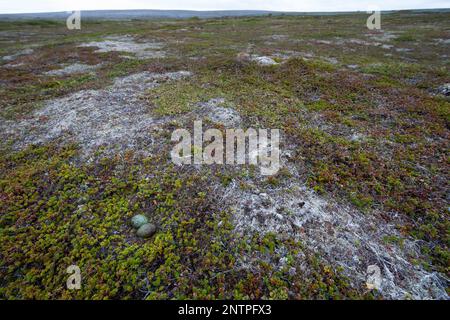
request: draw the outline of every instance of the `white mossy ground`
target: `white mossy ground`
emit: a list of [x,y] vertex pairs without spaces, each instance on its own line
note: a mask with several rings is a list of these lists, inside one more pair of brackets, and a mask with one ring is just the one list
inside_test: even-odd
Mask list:
[[[285,239],[292,238],[300,241],[309,249],[318,254],[332,265],[343,267],[343,273],[351,279],[353,285],[367,281],[367,266],[376,264],[380,269],[382,274],[381,293],[384,297],[392,299],[447,299],[446,280],[442,275],[427,271],[409,261],[420,257],[419,246],[413,239],[406,239],[397,231],[394,224],[386,222],[380,213],[365,214],[346,205],[320,196],[308,189],[302,181],[294,167],[285,162],[293,177],[284,179],[280,187],[256,187],[256,182],[250,191],[243,191],[238,184],[232,183],[225,189],[217,193],[222,195],[221,200],[229,206],[234,214],[234,220],[238,234],[248,234],[255,233],[261,235],[271,232]],[[402,244],[387,243],[385,239],[395,236],[401,239]],[[251,264],[246,256],[241,258],[241,267],[251,268]],[[283,258],[279,263],[279,268],[283,267]],[[397,223],[402,224],[399,217]],[[253,181],[247,181],[251,186]],[[309,273],[306,269],[301,272]]]
[[124,52],[132,54],[138,59],[157,58],[161,58],[165,57],[165,53],[166,52],[162,51],[164,44],[159,42],[145,43],[137,42],[133,37],[127,36],[111,36],[113,37],[108,37],[101,41],[97,41],[86,43],[81,44],[80,47],[97,47],[96,52]]
[[225,127],[232,128],[239,127],[242,120],[238,112],[223,98],[216,98],[210,100],[206,102],[199,103],[196,110],[193,111],[197,114],[204,116],[217,125],[221,125]]
[[[246,182],[254,187],[245,191],[234,181],[227,187],[215,186],[219,201],[223,208],[230,208],[234,215],[235,230],[238,235],[256,233],[260,236],[272,231],[281,237],[299,239],[307,248],[317,253],[332,265],[340,266],[354,284],[366,281],[368,265],[377,265],[382,271],[382,295],[387,298],[448,299],[444,276],[426,270],[409,262],[420,256],[419,247],[414,240],[405,238],[377,212],[366,214],[336,201],[322,197],[309,190],[302,181],[297,169],[289,161],[289,153],[285,150],[282,165],[289,170],[291,177],[286,177],[279,186],[261,187],[260,181],[263,177],[249,178]],[[44,143],[63,137],[79,143],[85,156],[89,156],[102,146],[112,153],[130,149],[151,153],[153,143],[151,132],[167,121],[153,117],[146,102],[142,98],[145,91],[156,87],[159,83],[167,81],[179,81],[191,75],[186,71],[179,72],[160,74],[144,72],[116,79],[113,85],[104,89],[80,91],[61,98],[48,101],[43,107],[26,118],[19,121],[0,120],[0,139],[13,141],[13,148],[19,150],[31,144]],[[80,46],[97,46],[99,52],[117,51],[132,53],[138,58],[164,57],[163,45],[156,43],[138,43],[129,37],[114,37],[103,41],[87,43]],[[243,126],[239,113],[223,99],[217,98],[198,104],[191,114],[199,118],[206,117],[214,123],[228,127]],[[271,65],[277,62],[270,57],[248,56],[263,65]],[[251,268],[252,262],[241,256],[236,268]],[[402,244],[385,243],[384,238],[394,236],[402,240]],[[394,36],[384,33],[378,41],[390,41]],[[360,139],[365,137],[355,134],[350,138]],[[282,259],[278,262],[280,267],[286,262]],[[399,216],[396,222],[402,224]]]
[[[319,195],[308,188],[302,179],[296,167],[289,161],[292,152],[283,149],[282,167],[289,171],[291,177],[283,177],[279,187],[267,186],[260,182],[268,177],[258,176],[244,179],[249,188],[244,189],[234,179],[226,188],[218,184],[213,187],[222,207],[229,208],[233,215],[236,233],[244,235],[275,233],[281,238],[298,240],[332,265],[342,267],[344,273],[356,287],[367,280],[367,266],[378,265],[382,274],[381,293],[384,297],[392,299],[447,299],[445,276],[434,272],[430,272],[412,262],[421,257],[420,247],[416,240],[404,237],[395,227],[404,224],[399,214],[388,222],[383,216],[383,212],[364,213],[346,204]],[[194,120],[208,119],[218,125],[226,127],[241,127],[246,129],[238,112],[224,98],[216,98],[200,104],[183,119],[187,126],[191,126]],[[254,269],[251,257],[238,257],[237,269]],[[353,132],[348,138],[352,140],[362,140],[366,138],[363,134]],[[278,267],[282,268],[285,261],[281,258]],[[393,237],[399,239],[398,243],[389,242]],[[308,274],[306,267],[302,272]]]
[[311,52],[306,52],[294,51],[290,50],[292,51],[283,51],[272,54],[272,57],[277,58],[283,60],[287,60],[291,58],[302,58],[306,60],[307,60],[311,59],[315,57],[315,54]]
[[43,73],[46,75],[53,76],[62,76],[74,74],[88,73],[93,71],[101,67],[102,65],[103,64],[94,65],[90,65],[84,64],[77,63],[65,66],[64,67],[60,69],[51,70],[47,72]]
[[439,44],[443,45],[442,44],[446,45],[450,44],[450,39],[445,39],[437,38],[439,39],[435,39],[433,40],[437,43],[435,44]]
[[146,90],[156,87],[161,82],[181,79],[190,76],[189,72],[182,71],[173,73],[159,74],[144,72],[117,79],[111,87],[98,90],[88,90],[77,92],[68,96],[50,101],[41,109],[33,113],[30,117],[19,122],[0,120],[0,130],[2,139],[10,139],[14,141],[13,148],[22,149],[28,145],[48,142],[54,139],[64,137],[71,141],[80,143],[85,155],[89,155],[100,147],[105,147],[107,151],[119,151],[128,149],[139,150],[148,150],[152,143],[150,131],[160,123],[151,116],[147,106],[142,97]]
[[262,39],[263,39],[279,41],[285,41],[289,40],[289,36],[288,35],[278,34],[273,34],[275,35],[263,36]]
[[365,35],[372,40],[374,40],[380,42],[389,42],[398,38],[402,32],[400,31],[392,32],[394,31],[381,31],[374,33],[369,33]]
[[28,48],[29,49],[24,49],[17,52],[11,55],[6,56],[2,57],[2,60],[6,62],[12,62],[18,58],[25,55],[29,55],[33,53],[34,51],[34,49]]

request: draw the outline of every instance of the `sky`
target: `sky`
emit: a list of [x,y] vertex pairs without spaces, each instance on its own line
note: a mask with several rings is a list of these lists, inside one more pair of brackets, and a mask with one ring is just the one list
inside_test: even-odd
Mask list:
[[52,12],[78,10],[104,10],[127,9],[161,9],[170,10],[174,9],[189,10],[260,10],[283,11],[298,11],[302,12],[317,11],[365,11],[374,6],[384,10],[414,9],[437,8],[450,8],[450,0],[336,0],[0,0],[0,13],[20,13],[43,12]]

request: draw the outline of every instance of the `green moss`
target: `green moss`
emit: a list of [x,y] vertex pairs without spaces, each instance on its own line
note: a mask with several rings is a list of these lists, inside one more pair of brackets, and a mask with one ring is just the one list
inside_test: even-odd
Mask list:
[[399,42],[411,42],[416,41],[416,37],[414,35],[410,33],[405,33],[407,34],[403,34],[394,39],[394,41]]
[[307,104],[307,108],[312,111],[322,111],[332,109],[332,106],[331,106],[325,101],[320,100],[309,104]]
[[[279,240],[275,234],[249,239],[236,237],[228,214],[212,206],[214,195],[207,192],[209,183],[201,174],[196,175],[176,173],[171,166],[160,167],[158,158],[129,160],[127,164],[114,159],[102,158],[93,163],[79,167],[73,165],[71,159],[78,154],[75,146],[60,148],[53,146],[41,146],[4,156],[0,160],[1,175],[0,190],[3,198],[2,205],[0,244],[3,257],[0,270],[3,285],[0,290],[1,298],[42,299],[128,299],[145,298],[149,299],[266,298],[287,298],[289,283],[284,280],[289,270],[277,271],[263,260],[256,262],[257,272],[236,270],[236,259],[245,255],[253,255],[258,252],[276,255],[277,248],[288,246],[291,253],[289,261],[291,267],[296,264],[295,253],[303,249],[300,244]],[[144,212],[158,227],[158,233],[148,241],[136,237],[129,222],[132,216]],[[82,290],[71,291],[65,288],[66,268],[73,264],[78,265],[82,273]],[[338,296],[358,293],[346,285],[330,288],[333,282],[314,285]],[[301,284],[303,277],[295,277],[297,295],[322,297],[323,292],[305,291]],[[339,278],[338,272],[328,276]],[[151,173],[152,179],[143,178]],[[265,274],[272,274],[271,278],[265,278]]]

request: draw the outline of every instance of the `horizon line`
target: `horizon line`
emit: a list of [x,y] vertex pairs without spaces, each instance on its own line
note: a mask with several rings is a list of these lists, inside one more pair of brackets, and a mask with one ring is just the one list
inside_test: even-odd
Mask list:
[[[276,10],[256,9],[216,9],[212,10],[176,9],[88,9],[86,10],[80,9],[78,10],[45,11],[23,12],[6,12],[4,13],[0,12],[0,15],[30,14],[47,14],[63,13],[75,11],[88,12],[115,11],[179,11],[200,12],[198,13],[207,12],[253,12],[282,13],[352,13],[367,12],[369,9],[347,10],[334,10],[326,11],[328,10],[313,11],[315,10],[307,11],[294,11],[290,10],[280,11]],[[394,12],[407,11],[432,10],[450,10],[450,7],[439,7],[435,8],[416,8],[394,9],[381,9],[380,12],[386,12],[390,11]]]

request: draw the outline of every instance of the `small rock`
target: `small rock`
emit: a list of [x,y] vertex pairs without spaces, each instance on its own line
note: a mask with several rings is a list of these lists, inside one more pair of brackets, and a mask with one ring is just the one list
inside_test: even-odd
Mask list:
[[281,259],[280,257],[279,263],[281,267],[283,267],[287,264],[288,260],[286,257],[282,257]]
[[147,238],[152,236],[156,231],[156,226],[150,223],[148,223],[143,225],[137,230],[137,232],[136,233],[138,237],[143,238]]
[[263,66],[277,65],[278,64],[276,61],[269,57],[265,56],[253,56],[251,60],[254,61],[260,65]]
[[301,208],[303,208],[305,204],[305,203],[306,202],[303,201],[299,202],[298,206]]
[[240,62],[249,61],[251,58],[250,54],[243,52],[242,52],[238,54],[237,59]]
[[297,272],[295,268],[293,267],[292,266],[289,270],[289,275],[291,276],[295,276]]
[[139,229],[142,226],[148,223],[148,219],[146,216],[142,215],[136,215],[131,219],[131,223],[132,225],[135,229]]
[[412,49],[408,48],[396,48],[395,50],[398,52],[409,52],[413,51]]
[[450,96],[450,83],[446,83],[448,84],[445,84],[439,87],[437,91],[438,91],[438,93],[443,95],[446,96]]

